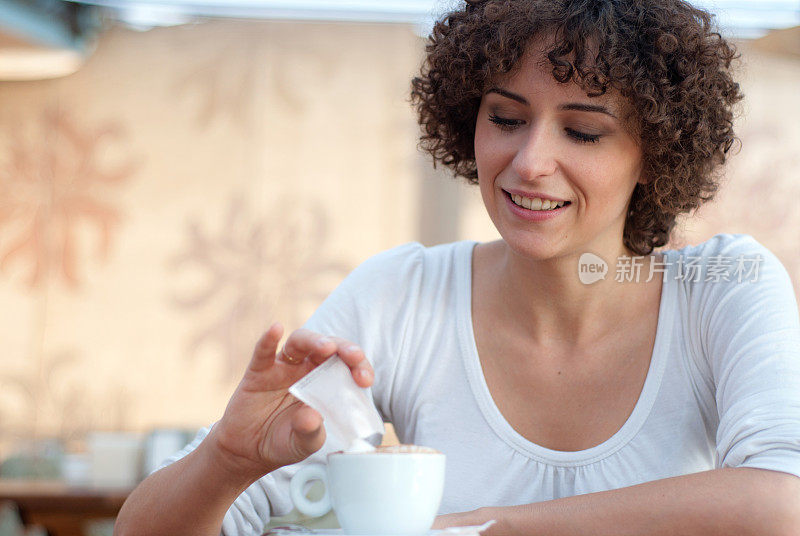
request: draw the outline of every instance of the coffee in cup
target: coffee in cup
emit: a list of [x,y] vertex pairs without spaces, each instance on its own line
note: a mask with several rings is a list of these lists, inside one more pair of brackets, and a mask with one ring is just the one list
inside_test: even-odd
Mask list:
[[[370,452],[335,452],[327,455],[327,465],[313,464],[303,467],[293,476],[290,486],[291,497],[298,511],[313,518],[325,515],[332,507],[345,534],[362,535],[396,535],[409,536],[425,534],[430,530],[441,502],[444,485],[445,455],[435,449],[413,445],[381,446]],[[321,480],[325,486],[325,494],[320,501],[311,501],[304,496],[305,485],[312,480]]]

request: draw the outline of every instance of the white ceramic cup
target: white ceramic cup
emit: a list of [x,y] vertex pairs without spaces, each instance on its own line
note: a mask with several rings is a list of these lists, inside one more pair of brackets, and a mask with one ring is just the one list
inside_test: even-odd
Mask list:
[[[360,535],[398,535],[407,536],[424,534],[430,531],[441,501],[444,486],[445,468],[445,455],[437,451],[418,451],[349,453],[339,452],[328,454],[327,465],[313,464],[301,468],[292,478],[290,488],[292,500],[297,510],[308,516],[317,517],[324,515],[333,507],[337,518],[345,534]],[[318,501],[310,501],[304,493],[307,484],[314,480],[321,480],[325,486],[325,495]]]

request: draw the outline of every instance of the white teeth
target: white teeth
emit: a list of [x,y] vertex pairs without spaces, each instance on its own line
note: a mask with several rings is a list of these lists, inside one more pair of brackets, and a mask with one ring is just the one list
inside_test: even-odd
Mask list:
[[540,198],[529,198],[516,194],[512,194],[511,197],[514,203],[527,209],[534,210],[550,210],[562,207],[567,203],[564,201],[544,200]]

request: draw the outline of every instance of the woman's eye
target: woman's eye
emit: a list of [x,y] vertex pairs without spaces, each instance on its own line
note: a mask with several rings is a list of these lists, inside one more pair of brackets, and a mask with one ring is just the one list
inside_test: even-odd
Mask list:
[[521,125],[524,121],[519,120],[504,118],[494,115],[489,115],[489,120],[493,123],[497,125],[502,130],[513,130],[517,127]]
[[579,142],[584,143],[595,143],[599,141],[601,135],[596,135],[588,134],[568,128],[565,129],[565,130],[569,136]]

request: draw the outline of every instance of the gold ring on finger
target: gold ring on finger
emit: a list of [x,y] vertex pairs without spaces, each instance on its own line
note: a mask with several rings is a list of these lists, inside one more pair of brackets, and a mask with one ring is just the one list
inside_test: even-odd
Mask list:
[[300,363],[303,359],[299,359],[292,356],[286,351],[285,347],[281,349],[281,353],[284,361],[291,364],[296,364]]

